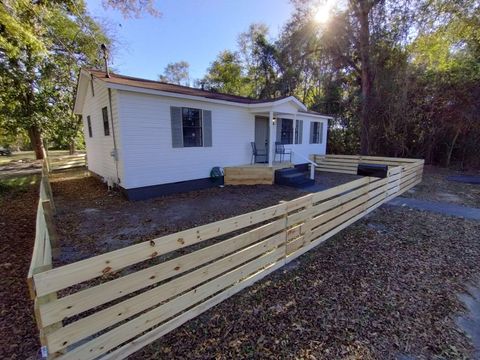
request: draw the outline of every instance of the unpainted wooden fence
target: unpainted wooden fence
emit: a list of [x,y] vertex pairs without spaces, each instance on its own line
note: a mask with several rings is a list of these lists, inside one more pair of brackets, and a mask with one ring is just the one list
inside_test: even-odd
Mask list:
[[[410,189],[421,181],[424,161],[409,159],[385,159],[392,162],[387,178],[364,177],[336,187],[263,209],[165,236],[56,268],[50,268],[49,250],[43,251],[40,262],[34,249],[33,268],[30,277],[41,341],[50,358],[69,359],[119,359],[124,358],[257,281],[321,243],[389,200]],[[328,157],[314,157],[320,164],[329,162],[329,171],[344,170],[335,168],[332,161],[349,164],[356,161],[378,161],[372,158],[336,158]],[[42,219],[42,208],[39,208],[40,224],[37,228],[36,247],[48,248],[45,223]]]
[[48,171],[56,171],[72,169],[73,168],[84,167],[87,165],[87,161],[86,154],[78,154],[74,155],[67,155],[59,157],[48,157],[47,159]]

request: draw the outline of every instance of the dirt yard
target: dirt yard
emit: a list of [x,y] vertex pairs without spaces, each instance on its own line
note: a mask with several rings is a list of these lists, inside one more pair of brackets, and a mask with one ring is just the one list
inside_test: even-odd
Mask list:
[[[480,223],[467,220],[397,207],[381,207],[365,218],[291,264],[215,307],[132,356],[133,359],[184,358],[276,358],[343,359],[472,358],[472,346],[465,335],[455,324],[455,319],[465,311],[457,296],[471,284],[478,284],[480,272]],[[156,236],[257,209],[306,194],[295,189],[279,187],[240,187],[209,190],[133,203],[127,202],[117,193],[110,193],[96,180],[78,171],[55,175],[52,185],[60,212],[57,221],[61,228],[63,254],[60,262],[74,261],[98,251],[103,252]],[[5,275],[0,278],[0,301],[1,321],[0,358],[25,359],[33,358],[38,350],[37,335],[25,280],[33,243],[36,196],[36,186],[28,183],[19,187],[0,187],[1,234],[0,265]],[[337,179],[329,180],[325,177],[316,180],[324,184],[345,181],[346,177],[339,175]],[[469,194],[476,189],[463,190],[464,184],[457,184],[461,187],[455,195]],[[427,173],[423,182],[434,182]],[[411,196],[423,193],[416,187]]]
[[[480,185],[463,183],[447,180],[447,176],[462,175],[466,174],[453,170],[429,166],[424,166],[424,172],[423,181],[413,189],[402,196],[407,197],[413,197],[418,199],[452,203],[465,206],[480,208]],[[480,172],[471,172],[467,175],[474,175],[479,176]]]
[[[96,178],[87,175],[85,171],[55,173],[52,177],[52,186],[58,211],[57,220],[62,251],[57,263],[63,264],[80,260],[87,257],[121,248],[132,244],[245,213],[277,204],[283,200],[290,200],[307,194],[302,191],[289,187],[273,185],[241,186],[228,186],[162,197],[145,201],[129,202],[117,191],[108,192],[105,185]],[[317,175],[316,183],[328,188],[356,179],[357,176],[327,173]]]

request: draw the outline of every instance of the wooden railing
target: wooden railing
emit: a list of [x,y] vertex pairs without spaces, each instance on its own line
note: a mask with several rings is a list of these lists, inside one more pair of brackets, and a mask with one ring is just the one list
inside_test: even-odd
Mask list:
[[320,171],[335,172],[339,173],[356,174],[358,164],[362,163],[371,164],[381,164],[395,167],[414,163],[423,165],[423,160],[417,159],[383,157],[371,156],[349,155],[313,155],[313,161],[318,165],[316,170]]
[[[33,272],[32,290],[35,296],[36,316],[40,331],[42,344],[50,358],[71,359],[119,359],[124,358],[274,271],[329,238],[387,201],[401,194],[421,181],[423,160],[411,160],[398,162],[391,160],[397,164],[389,169],[387,178],[364,177],[339,186],[267,208],[151,240],[60,267]],[[40,226],[36,233],[45,233],[45,229]]]
[[61,157],[51,158],[48,159],[49,170],[52,171],[63,170],[67,170],[73,168],[81,167],[85,167],[87,162],[86,155],[84,154],[78,154],[76,155],[66,155]]

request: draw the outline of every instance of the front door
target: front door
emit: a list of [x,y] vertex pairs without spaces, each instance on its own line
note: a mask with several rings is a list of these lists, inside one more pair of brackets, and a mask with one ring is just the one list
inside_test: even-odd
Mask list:
[[268,154],[264,157],[258,157],[257,162],[268,162],[269,137],[269,129],[268,118],[264,117],[255,117],[255,143],[256,147],[259,152]]

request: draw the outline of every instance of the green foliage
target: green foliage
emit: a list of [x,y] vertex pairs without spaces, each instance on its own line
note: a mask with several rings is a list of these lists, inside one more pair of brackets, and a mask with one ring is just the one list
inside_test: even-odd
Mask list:
[[100,43],[111,43],[103,29],[87,14],[84,0],[31,2],[22,0],[17,2],[10,2],[16,6],[0,5],[0,16],[8,21],[8,25],[0,28],[0,40],[3,44],[0,48],[0,125],[8,135],[15,136],[20,133],[27,133],[37,150],[42,144],[41,135],[58,144],[73,144],[80,135],[81,124],[72,111],[77,78],[80,68],[84,66],[97,66],[101,64],[99,49]]
[[162,75],[159,75],[159,81],[180,85],[189,86],[190,81],[189,70],[189,63],[185,61],[179,61],[181,62],[171,63],[167,64]]
[[229,51],[224,51],[218,55],[217,59],[212,63],[208,70],[208,73],[202,81],[206,89],[217,92],[245,96],[249,96],[250,94],[249,81],[247,77],[242,74],[242,66],[239,55],[240,54]]

